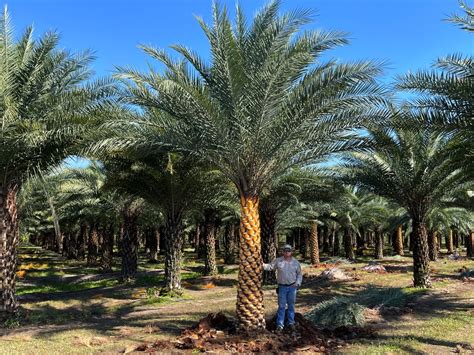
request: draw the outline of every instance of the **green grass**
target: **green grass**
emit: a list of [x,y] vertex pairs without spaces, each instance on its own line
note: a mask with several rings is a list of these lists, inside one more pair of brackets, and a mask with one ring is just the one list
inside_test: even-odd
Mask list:
[[29,286],[20,284],[17,289],[17,296],[25,295],[35,293],[46,293],[69,292],[74,292],[97,288],[111,287],[118,284],[118,280],[114,279],[101,279],[103,280],[91,281],[86,281],[78,283],[57,282],[47,282],[43,281],[41,285]]

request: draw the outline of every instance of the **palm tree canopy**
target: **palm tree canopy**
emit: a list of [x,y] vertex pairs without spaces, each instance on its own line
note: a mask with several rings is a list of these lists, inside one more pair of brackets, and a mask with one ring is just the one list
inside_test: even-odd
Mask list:
[[410,130],[396,127],[379,128],[369,130],[368,134],[375,144],[375,151],[364,153],[355,152],[347,156],[343,165],[343,180],[353,183],[378,195],[386,197],[407,209],[411,216],[425,217],[431,208],[442,202],[443,198],[457,190],[464,190],[469,179],[464,170],[456,166],[450,159],[450,152],[447,148],[450,143],[449,135],[418,127]]
[[17,42],[15,41],[6,6],[0,22],[0,114],[1,118],[0,129],[0,173],[3,181],[19,183],[30,169],[41,169],[61,161],[71,152],[67,149],[78,140],[78,134],[84,127],[83,123],[91,117],[106,104],[114,91],[113,87],[107,79],[91,83],[86,83],[91,76],[89,65],[94,58],[90,53],[74,54],[56,48],[58,43],[58,35],[52,32],[47,33],[37,40],[33,39],[33,29],[29,26]]
[[117,75],[128,87],[128,101],[155,115],[159,115],[166,134],[158,135],[149,141],[151,146],[156,146],[156,142],[189,152],[209,162],[235,183],[241,194],[257,195],[272,177],[285,173],[289,167],[315,161],[358,144],[349,130],[359,127],[364,119],[371,117],[373,106],[385,103],[385,90],[379,86],[374,78],[381,72],[380,64],[372,62],[358,62],[346,64],[321,59],[322,52],[347,43],[344,33],[319,31],[301,31],[302,27],[312,20],[311,11],[299,10],[279,15],[280,1],[274,1],[261,10],[249,25],[241,8],[237,5],[235,22],[231,23],[226,8],[215,3],[213,7],[213,24],[208,24],[198,17],[199,23],[210,44],[210,57],[209,61],[183,45],[172,45],[180,58],[175,59],[164,51],[145,46],[141,49],[165,66],[164,74],[152,70],[145,74],[130,68],[120,68]]

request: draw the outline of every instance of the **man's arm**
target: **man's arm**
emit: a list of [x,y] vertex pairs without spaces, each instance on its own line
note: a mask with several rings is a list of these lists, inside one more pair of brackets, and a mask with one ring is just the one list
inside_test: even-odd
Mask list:
[[268,264],[264,263],[263,266],[264,270],[267,271],[273,271],[275,269],[276,263],[276,259],[275,259],[270,263]]
[[301,266],[299,262],[297,262],[296,275],[297,273],[296,287],[300,287],[301,286],[303,277],[302,274]]

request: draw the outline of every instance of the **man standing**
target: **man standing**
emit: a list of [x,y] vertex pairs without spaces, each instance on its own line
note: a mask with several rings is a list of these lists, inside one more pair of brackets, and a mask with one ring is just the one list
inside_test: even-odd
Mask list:
[[278,302],[277,325],[277,331],[283,331],[284,326],[286,306],[288,306],[288,325],[291,330],[294,330],[295,305],[297,288],[301,286],[302,280],[302,276],[300,263],[296,259],[292,257],[292,247],[288,244],[283,247],[283,256],[275,259],[269,264],[264,264],[264,270],[269,271],[276,270],[278,286]]

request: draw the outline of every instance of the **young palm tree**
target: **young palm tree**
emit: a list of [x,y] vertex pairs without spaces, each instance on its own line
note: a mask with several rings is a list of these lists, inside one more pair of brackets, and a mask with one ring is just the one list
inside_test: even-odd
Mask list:
[[412,130],[396,128],[388,128],[372,129],[367,132],[375,144],[375,151],[366,153],[354,153],[345,161],[346,179],[374,193],[387,198],[395,202],[406,209],[412,220],[414,272],[414,285],[420,287],[431,287],[426,225],[428,215],[432,209],[440,203],[444,197],[456,190],[463,188],[463,182],[468,179],[467,175],[451,161],[448,148],[450,144],[449,136],[422,128],[417,128],[414,123]]
[[89,54],[75,55],[57,49],[58,36],[54,33],[48,33],[37,40],[33,39],[33,30],[29,26],[18,41],[14,40],[8,12],[5,8],[0,24],[0,80],[2,87],[0,94],[0,282],[2,286],[0,293],[0,312],[14,312],[18,305],[15,295],[15,283],[16,249],[18,242],[17,194],[28,174],[61,162],[70,152],[68,148],[77,141],[86,118],[94,113],[109,93],[102,83],[87,86],[82,84],[91,76],[88,66],[92,58]]
[[239,325],[248,329],[264,328],[264,322],[259,207],[262,190],[273,179],[283,174],[293,166],[306,164],[358,145],[347,131],[360,125],[361,120],[370,115],[369,108],[384,102],[384,92],[373,78],[381,72],[380,65],[370,62],[340,64],[334,60],[324,61],[320,55],[327,50],[348,43],[343,34],[335,32],[313,31],[300,31],[303,26],[311,21],[311,12],[303,10],[296,10],[279,16],[280,1],[274,1],[257,13],[252,22],[248,23],[242,9],[237,5],[235,25],[231,23],[226,9],[215,4],[213,8],[213,25],[208,25],[198,17],[198,21],[210,44],[210,62],[206,60],[190,49],[177,44],[172,47],[183,59],[175,60],[164,51],[145,46],[143,50],[166,67],[164,74],[154,72],[142,73],[130,68],[121,69],[117,76],[128,85],[128,101],[149,110],[167,112],[163,120],[164,132],[154,138],[147,136],[151,148],[158,144],[189,152],[213,165],[238,188],[241,206],[239,279],[237,301],[237,316]]

